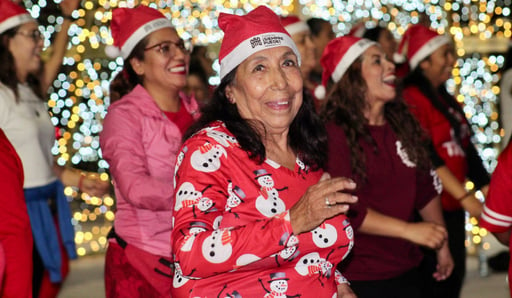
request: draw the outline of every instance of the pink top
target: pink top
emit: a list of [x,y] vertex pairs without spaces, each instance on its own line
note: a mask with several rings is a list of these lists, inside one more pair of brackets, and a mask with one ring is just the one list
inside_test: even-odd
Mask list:
[[[100,141],[103,157],[109,164],[115,190],[117,209],[114,225],[117,234],[129,244],[151,253],[162,256],[170,256],[171,219],[174,168],[176,157],[181,144],[182,134],[177,126],[164,115],[147,91],[138,84],[131,92],[118,101],[111,105],[105,118],[103,130],[100,136]],[[199,115],[197,102],[192,98],[186,98],[185,93],[180,93],[182,106],[196,119]]]
[[240,148],[236,139],[225,127],[222,122],[215,122],[186,141],[178,158],[174,214],[173,247],[176,267],[172,293],[174,297],[336,297],[337,283],[344,280],[335,267],[349,252],[353,244],[353,231],[345,215],[340,215],[327,220],[314,230],[297,235],[292,234],[288,211],[302,196],[310,186],[317,183],[323,171],[313,171],[297,158],[294,171],[268,160],[260,164],[248,158],[248,153]]

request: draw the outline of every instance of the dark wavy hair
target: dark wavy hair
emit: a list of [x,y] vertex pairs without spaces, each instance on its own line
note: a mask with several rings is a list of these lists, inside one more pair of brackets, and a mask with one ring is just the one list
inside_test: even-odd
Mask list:
[[365,30],[365,32],[362,37],[370,40],[378,42],[380,36],[382,32],[386,30],[385,28],[378,26],[376,26],[376,27]]
[[451,112],[446,108],[447,106],[457,111],[465,118],[462,108],[453,98],[448,92],[444,84],[441,84],[437,89],[431,84],[429,78],[428,80],[419,66],[418,66],[404,78],[403,85],[404,88],[411,86],[416,86],[430,101],[436,110],[438,110],[449,122],[454,131],[454,136],[460,145],[461,143],[461,125]]
[[[17,86],[19,82],[16,70],[15,61],[14,57],[8,48],[9,42],[17,33],[19,26],[17,26],[6,31],[0,34],[0,61],[3,61],[0,65],[0,81],[14,92],[17,102],[19,99],[19,95]],[[44,100],[43,96],[43,92],[40,81],[39,76],[41,72],[37,73],[29,73],[27,77],[27,82],[30,87],[35,94],[42,100]],[[42,69],[42,63],[40,68],[40,72]]]
[[[374,152],[378,153],[378,148],[367,127],[368,121],[363,114],[367,106],[365,95],[368,88],[361,73],[362,67],[362,59],[360,56],[349,68],[338,83],[330,82],[328,100],[321,112],[322,119],[327,122],[332,121],[344,130],[351,153],[351,161],[352,173],[364,183],[367,177],[366,172],[366,159],[360,142],[365,142],[373,146]],[[398,138],[402,143],[410,159],[421,169],[427,169],[431,166],[426,146],[426,140],[424,132],[415,118],[410,112],[406,104],[401,97],[397,96],[394,100],[385,104],[384,112],[385,118]]]
[[[224,122],[227,128],[236,138],[242,149],[246,151],[251,159],[261,164],[266,159],[266,151],[262,141],[262,136],[255,127],[255,123],[242,118],[238,111],[236,104],[231,104],[227,98],[226,93],[226,87],[233,84],[236,75],[237,67],[223,78],[219,86],[215,89],[212,100],[202,109],[202,115],[195,124],[191,126],[184,136],[184,141],[198,131],[215,121],[219,120]],[[292,122],[289,129],[288,141],[290,148],[296,152],[304,163],[314,169],[324,168],[327,157],[326,155],[327,149],[327,138],[325,128],[322,122],[315,111],[313,99],[303,91],[303,102],[295,118]]]
[[143,61],[144,59],[145,49],[148,43],[148,36],[139,41],[130,54],[124,61],[123,70],[114,77],[110,83],[109,91],[110,93],[110,102],[111,104],[123,97],[125,95],[132,91],[135,86],[142,83],[142,77],[136,74],[131,65],[129,61],[133,58]]

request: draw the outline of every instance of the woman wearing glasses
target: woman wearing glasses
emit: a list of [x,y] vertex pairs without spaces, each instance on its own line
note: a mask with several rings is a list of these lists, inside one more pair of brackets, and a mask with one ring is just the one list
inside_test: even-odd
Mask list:
[[108,110],[100,140],[103,156],[109,164],[114,183],[117,206],[114,228],[111,232],[106,256],[105,269],[106,297],[169,297],[173,273],[171,269],[171,213],[173,205],[173,183],[175,160],[181,144],[182,134],[199,114],[196,100],[188,97],[182,91],[186,84],[186,75],[190,58],[188,49],[180,38],[168,19],[157,10],[142,5],[135,8],[117,8],[112,12],[111,30],[115,47],[106,49],[109,55],[121,55],[125,62],[124,68],[113,80],[110,87],[112,104]]
[[[43,65],[41,57],[43,42],[37,23],[24,8],[8,0],[0,0],[0,127],[5,133],[22,161],[24,174],[24,193],[31,224],[34,241],[33,258],[33,268],[28,268],[25,276],[18,275],[16,279],[27,284],[22,288],[33,292],[33,297],[55,297],[69,270],[69,258],[75,258],[74,232],[68,203],[63,191],[63,185],[77,186],[84,192],[94,195],[101,195],[107,191],[109,186],[109,182],[99,180],[98,176],[55,165],[51,149],[55,142],[55,130],[50,119],[45,101],[47,90],[55,78],[62,63],[67,44],[68,30],[71,24],[71,14],[78,6],[79,0],[65,0],[60,3],[63,21],[52,45],[52,53]],[[27,297],[20,292],[11,295],[18,297]],[[26,258],[32,259],[31,245]],[[17,252],[27,250],[25,248],[11,248]],[[0,293],[1,297],[10,297],[9,293]],[[10,274],[8,263],[6,276]],[[15,262],[14,267],[21,265]]]

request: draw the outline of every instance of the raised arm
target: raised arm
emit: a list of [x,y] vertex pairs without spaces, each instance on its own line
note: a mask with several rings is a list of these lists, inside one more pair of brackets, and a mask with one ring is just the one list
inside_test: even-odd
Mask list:
[[41,86],[43,94],[45,94],[55,78],[62,64],[68,43],[68,30],[72,22],[71,15],[73,11],[77,9],[80,3],[80,0],[63,0],[60,4],[60,6],[64,19],[59,32],[58,32],[52,45],[50,58],[45,62],[41,80]]

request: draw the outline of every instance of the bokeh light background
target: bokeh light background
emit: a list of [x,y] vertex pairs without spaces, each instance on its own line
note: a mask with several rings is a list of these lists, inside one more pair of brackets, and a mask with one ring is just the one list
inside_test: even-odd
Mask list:
[[[317,17],[329,20],[333,25],[337,35],[346,34],[357,22],[365,22],[367,27],[382,25],[390,29],[398,40],[410,23],[427,22],[440,33],[446,33],[452,36],[457,48],[457,65],[448,83],[449,89],[464,106],[465,114],[472,124],[475,142],[488,170],[494,169],[503,133],[499,124],[499,88],[500,70],[504,63],[504,54],[511,36],[511,0],[457,0],[453,1],[437,0],[386,0],[382,1],[362,0],[336,1],[323,0],[247,1],[196,0],[188,1],[150,1],[84,0],[72,16],[77,19],[69,30],[69,44],[62,68],[51,88],[47,99],[52,121],[57,128],[57,141],[53,149],[59,164],[108,174],[108,165],[101,157],[98,137],[109,103],[108,87],[110,79],[122,69],[123,59],[110,59],[104,53],[104,46],[112,43],[108,26],[113,8],[134,6],[144,4],[158,9],[171,18],[173,23],[181,37],[196,44],[208,46],[211,55],[215,59],[222,35],[217,25],[218,12],[245,14],[257,5],[266,4],[279,14],[296,14],[304,18]],[[78,254],[83,255],[103,251],[107,243],[106,235],[114,219],[114,197],[108,196],[103,198],[91,197],[72,188],[66,188],[72,208]],[[58,2],[43,0],[35,1],[22,1],[34,17],[38,19],[45,38],[45,46],[50,52],[52,39],[63,20],[58,9]],[[476,218],[468,219],[468,247],[476,245],[487,249],[490,244],[481,242],[487,231],[478,228]],[[211,77],[210,82],[214,84],[218,83],[218,77]],[[213,67],[217,70],[219,63],[215,60]],[[467,188],[472,188],[472,183],[467,183]]]

